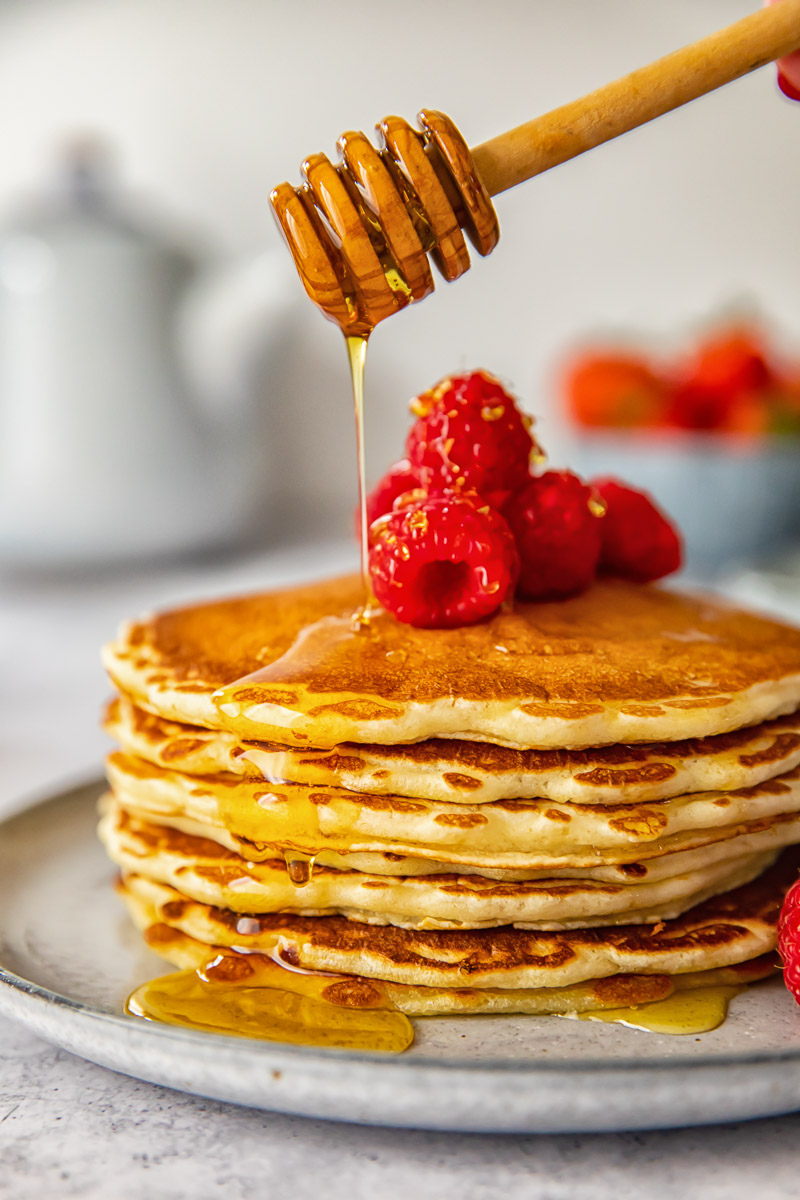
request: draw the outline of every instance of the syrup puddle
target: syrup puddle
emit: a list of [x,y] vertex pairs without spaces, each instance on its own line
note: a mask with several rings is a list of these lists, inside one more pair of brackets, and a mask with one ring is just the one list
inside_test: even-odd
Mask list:
[[201,968],[178,971],[146,983],[134,991],[125,1005],[126,1013],[146,1020],[213,1033],[253,1038],[277,1043],[400,1054],[413,1043],[414,1029],[407,1017],[388,1004],[379,988],[363,980],[287,970],[264,956],[251,956],[245,961],[221,954]]
[[[146,983],[131,993],[124,1011],[138,1018],[212,1033],[254,1038],[278,1043],[402,1054],[415,1040],[411,1021],[385,998],[380,983],[291,967],[277,957],[255,954],[233,956],[221,954],[202,967],[175,972]],[[698,1035],[716,1029],[726,1018],[730,1001],[746,989],[742,986],[717,986],[678,992],[666,999],[638,1006],[558,1015],[563,1019],[613,1023],[648,1032],[675,1036]]]
[[731,999],[745,990],[743,986],[716,986],[677,992],[662,1000],[630,1008],[598,1010],[573,1015],[573,1019],[621,1024],[628,1027],[648,1032],[672,1035],[695,1035],[708,1032],[720,1026],[726,1018]]

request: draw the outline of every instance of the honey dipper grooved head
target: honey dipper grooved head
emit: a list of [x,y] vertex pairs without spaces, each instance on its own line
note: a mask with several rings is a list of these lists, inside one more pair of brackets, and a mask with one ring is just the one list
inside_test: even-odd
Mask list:
[[345,132],[337,143],[343,160],[334,164],[323,154],[310,155],[302,164],[303,184],[295,188],[285,181],[271,192],[271,204],[307,293],[328,318],[338,324],[346,336],[367,336],[382,319],[429,294],[434,288],[428,253],[446,280],[455,280],[470,267],[463,229],[480,255],[491,253],[500,235],[492,201],[478,174],[465,141],[449,117],[431,109],[419,113],[420,131],[398,116],[386,117],[377,127],[380,144],[378,149],[360,132]]

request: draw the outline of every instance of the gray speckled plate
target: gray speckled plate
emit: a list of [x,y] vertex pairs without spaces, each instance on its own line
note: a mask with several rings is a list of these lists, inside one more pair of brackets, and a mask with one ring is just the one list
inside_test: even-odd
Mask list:
[[729,1018],[720,1029],[698,1037],[665,1037],[616,1026],[542,1018],[481,1017],[418,1020],[417,1039],[410,1052],[398,1057],[315,1050],[205,1034],[142,1022],[122,1015],[123,1000],[139,982],[164,972],[164,963],[145,948],[110,889],[112,870],[94,836],[95,802],[102,786],[97,781],[27,807],[0,825],[0,1011],[68,1050],[120,1072],[204,1096],[283,1112],[380,1125],[465,1131],[582,1132],[670,1127],[765,1116],[800,1109],[800,1012],[778,980],[755,987],[733,1001]]

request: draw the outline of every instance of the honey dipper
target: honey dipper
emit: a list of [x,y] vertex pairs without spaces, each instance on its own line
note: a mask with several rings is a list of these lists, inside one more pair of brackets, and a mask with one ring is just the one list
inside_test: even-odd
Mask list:
[[470,267],[464,231],[480,255],[488,255],[497,244],[500,226],[490,197],[800,48],[800,0],[783,0],[581,97],[470,149],[454,124],[444,113],[425,109],[418,115],[420,130],[394,115],[378,123],[379,150],[360,132],[345,132],[337,143],[343,161],[334,165],[324,153],[312,154],[302,163],[303,184],[297,188],[284,181],[273,190],[270,201],[308,295],[347,336],[365,337],[383,319],[434,290],[429,254],[446,281],[455,280]]

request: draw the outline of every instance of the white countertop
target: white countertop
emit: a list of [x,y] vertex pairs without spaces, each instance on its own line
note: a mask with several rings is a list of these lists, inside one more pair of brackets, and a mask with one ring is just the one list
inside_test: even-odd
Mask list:
[[[148,1200],[225,1195],[227,1200],[256,1196],[358,1200],[362,1197],[479,1200],[495,1197],[644,1200],[702,1195],[705,1200],[800,1197],[800,1115],[727,1127],[615,1135],[508,1137],[397,1131],[333,1124],[245,1110],[180,1094],[113,1074],[52,1047],[9,1022],[0,1020],[0,1197],[74,1196],[120,1200],[147,1195]],[[97,648],[123,618],[149,608],[203,596],[312,578],[355,564],[353,549],[341,544],[281,550],[261,559],[167,570],[132,570],[121,576],[22,581],[0,577],[0,814],[20,799],[98,772],[105,742],[95,722],[107,688],[97,660]]]

